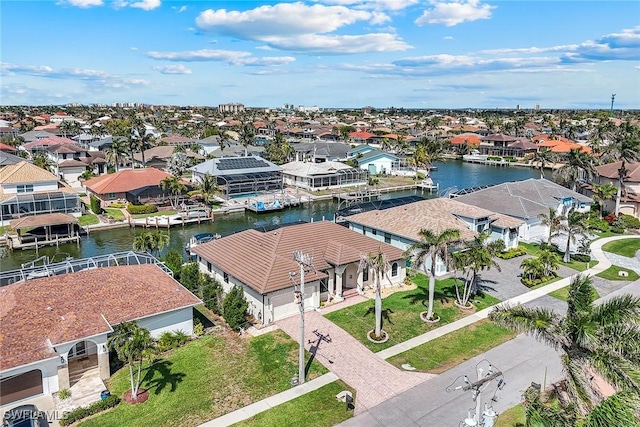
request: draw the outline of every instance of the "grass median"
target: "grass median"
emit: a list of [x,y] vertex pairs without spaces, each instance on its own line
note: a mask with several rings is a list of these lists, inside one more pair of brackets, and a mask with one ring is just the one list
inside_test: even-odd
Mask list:
[[483,320],[476,323],[452,332],[390,358],[386,360],[402,370],[402,364],[408,364],[420,371],[439,374],[467,360],[501,344],[515,337],[515,334],[503,328],[488,320]]
[[607,243],[602,246],[602,250],[608,252],[616,254],[627,257],[634,257],[636,252],[640,249],[640,239],[634,239],[624,239],[612,241]]

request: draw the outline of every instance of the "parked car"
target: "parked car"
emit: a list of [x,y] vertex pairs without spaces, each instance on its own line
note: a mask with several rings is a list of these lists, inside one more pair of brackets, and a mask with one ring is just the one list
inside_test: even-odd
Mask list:
[[3,418],[2,427],[48,427],[49,425],[45,412],[41,411],[34,405],[21,405],[6,411]]

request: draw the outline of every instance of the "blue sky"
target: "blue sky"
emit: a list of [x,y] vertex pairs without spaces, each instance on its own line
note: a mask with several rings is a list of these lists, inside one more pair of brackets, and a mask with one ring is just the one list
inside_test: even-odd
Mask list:
[[343,0],[315,0],[294,2],[123,0],[0,1],[1,34],[0,99],[1,105],[134,102],[180,105],[214,105],[236,101],[252,107],[271,107],[286,104],[327,107],[489,108],[533,108],[537,103],[543,108],[609,108],[611,93],[616,93],[616,108],[640,109],[640,1],[619,1]]

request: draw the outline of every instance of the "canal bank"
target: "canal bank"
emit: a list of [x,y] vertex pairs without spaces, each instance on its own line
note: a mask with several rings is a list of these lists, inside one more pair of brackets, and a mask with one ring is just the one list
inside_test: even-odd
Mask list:
[[[339,204],[333,200],[333,194],[320,196],[298,208],[290,208],[277,212],[259,214],[241,211],[216,215],[213,223],[206,223],[173,227],[165,230],[170,236],[170,244],[162,251],[162,255],[169,250],[176,250],[183,254],[185,245],[193,235],[203,233],[219,234],[223,236],[252,228],[267,228],[288,223],[318,221],[324,219],[331,220]],[[539,171],[532,168],[499,168],[475,164],[464,163],[460,161],[449,161],[437,164],[438,169],[431,172],[432,179],[439,184],[441,194],[458,189],[540,177]],[[79,245],[71,244],[41,248],[38,255],[53,256],[57,253],[79,258],[94,256],[114,252],[131,250],[134,235],[146,229],[138,227],[132,229],[127,223],[123,223],[123,228],[91,229],[88,235],[82,237]],[[21,264],[37,258],[34,250],[11,251],[6,258],[0,260],[0,270],[5,271],[20,268]],[[382,199],[424,194],[420,191],[411,190],[392,193],[381,194]]]

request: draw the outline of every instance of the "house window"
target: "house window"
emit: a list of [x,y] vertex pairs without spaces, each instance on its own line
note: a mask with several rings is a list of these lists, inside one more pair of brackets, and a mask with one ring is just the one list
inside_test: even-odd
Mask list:
[[207,262],[207,268],[210,273],[212,270],[212,266],[210,262]]
[[371,231],[372,235],[377,235],[377,230],[374,228],[372,228]]
[[229,283],[229,277],[228,273],[224,272],[223,275],[223,279],[225,283]]
[[363,272],[363,282],[367,282],[369,279],[369,269],[364,269]]
[[391,270],[391,275],[392,277],[396,277],[398,274],[398,263],[394,262],[392,265]]
[[34,191],[33,186],[33,184],[23,184],[21,185],[17,185],[17,193],[29,193]]
[[387,233],[384,234],[384,239],[385,243],[386,243],[390,244],[391,242],[391,235]]
[[111,199],[116,199],[116,193],[108,193],[108,198]]

